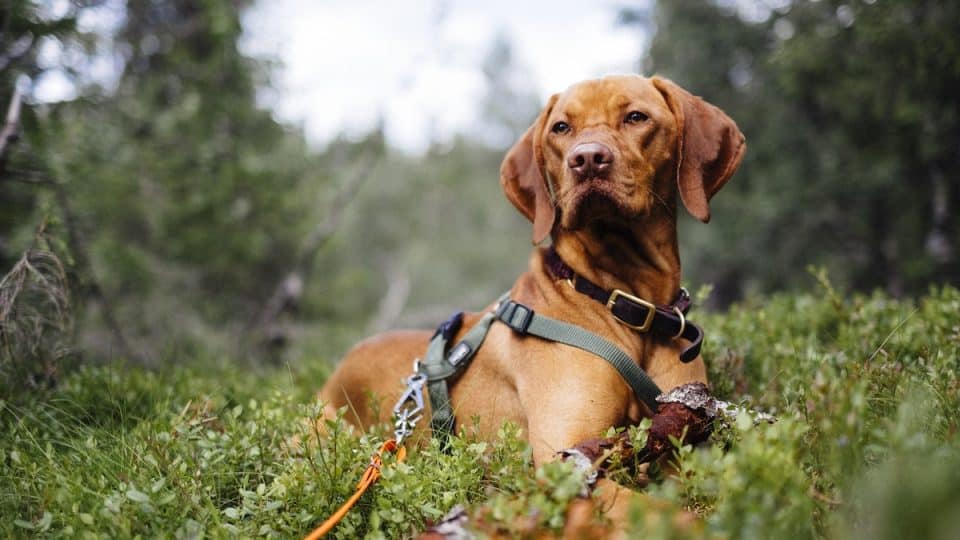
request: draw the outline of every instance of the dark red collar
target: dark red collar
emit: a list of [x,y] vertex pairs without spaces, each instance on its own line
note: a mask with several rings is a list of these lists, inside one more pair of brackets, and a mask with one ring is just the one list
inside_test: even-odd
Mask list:
[[579,292],[605,305],[617,321],[639,332],[650,332],[659,336],[673,339],[682,338],[692,343],[681,352],[680,359],[684,362],[690,362],[699,356],[704,335],[701,328],[685,319],[685,315],[693,303],[687,291],[682,287],[671,305],[657,305],[632,295],[619,289],[607,290],[579,275],[561,259],[552,246],[547,251],[545,261],[548,271],[556,278],[566,280]]

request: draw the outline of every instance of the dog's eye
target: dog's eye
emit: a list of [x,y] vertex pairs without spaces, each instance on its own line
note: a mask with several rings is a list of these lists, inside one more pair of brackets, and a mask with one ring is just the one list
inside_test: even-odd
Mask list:
[[567,123],[562,121],[559,121],[552,125],[551,131],[556,134],[564,134],[569,132],[571,128]]
[[624,121],[631,124],[636,124],[644,122],[650,118],[645,114],[638,111],[633,111],[627,114]]

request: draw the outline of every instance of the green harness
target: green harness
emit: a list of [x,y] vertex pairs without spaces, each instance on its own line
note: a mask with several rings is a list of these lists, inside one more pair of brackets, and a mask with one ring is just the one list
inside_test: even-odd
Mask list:
[[579,348],[603,358],[617,370],[638,397],[653,410],[657,409],[656,397],[663,392],[629,355],[607,340],[578,326],[541,315],[524,305],[509,299],[508,292],[500,298],[494,310],[485,314],[453,347],[448,347],[448,338],[443,331],[438,331],[430,342],[424,357],[419,363],[418,372],[426,377],[432,411],[431,425],[434,435],[446,439],[453,431],[455,419],[449,397],[448,380],[461,372],[467,367],[486,337],[493,323],[500,320],[520,336],[529,335]]

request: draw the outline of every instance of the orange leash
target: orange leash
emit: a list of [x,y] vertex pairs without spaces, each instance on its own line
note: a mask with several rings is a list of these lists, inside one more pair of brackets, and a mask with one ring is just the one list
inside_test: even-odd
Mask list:
[[394,439],[386,441],[372,457],[369,465],[363,474],[357,486],[356,491],[340,508],[318,527],[306,536],[304,540],[316,540],[323,537],[335,527],[356,503],[369,487],[378,480],[381,475],[382,453],[387,452],[395,453],[398,461],[403,461],[406,455],[406,449],[398,444]]

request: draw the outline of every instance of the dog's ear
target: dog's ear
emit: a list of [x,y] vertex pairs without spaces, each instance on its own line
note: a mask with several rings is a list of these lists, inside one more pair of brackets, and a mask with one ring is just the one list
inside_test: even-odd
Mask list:
[[689,213],[706,224],[710,218],[709,200],[729,179],[738,167],[746,148],[744,136],[733,121],[722,110],[691,94],[668,79],[653,77],[652,82],[665,98],[677,121],[678,131],[678,156],[677,179],[680,196]]
[[556,211],[548,190],[543,172],[543,155],[539,143],[546,120],[558,96],[553,95],[534,123],[508,152],[501,166],[500,179],[501,185],[509,201],[525,216],[533,222],[533,243],[538,244],[549,235],[553,227]]

